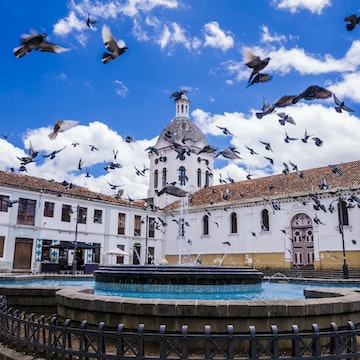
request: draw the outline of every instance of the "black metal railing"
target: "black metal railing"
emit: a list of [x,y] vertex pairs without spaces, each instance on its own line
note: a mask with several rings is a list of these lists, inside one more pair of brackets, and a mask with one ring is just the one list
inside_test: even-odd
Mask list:
[[137,331],[127,331],[122,323],[115,329],[106,329],[104,322],[99,323],[97,328],[89,328],[85,320],[79,326],[71,327],[69,318],[59,325],[57,317],[53,317],[48,320],[42,315],[36,318],[34,314],[27,315],[8,306],[4,296],[0,296],[0,341],[8,346],[20,352],[48,359],[77,359],[81,360],[96,359],[103,360],[140,359],[145,360],[168,359],[214,360],[231,359],[308,359],[360,359],[360,354],[357,344],[357,339],[360,335],[360,330],[356,328],[353,322],[349,321],[347,329],[339,329],[335,323],[331,323],[330,329],[322,332],[317,325],[313,324],[312,331],[301,332],[297,325],[293,325],[290,333],[279,333],[276,325],[271,326],[271,332],[257,334],[254,326],[249,326],[249,333],[235,333],[233,325],[227,325],[227,334],[211,333],[211,326],[205,326],[204,333],[189,333],[187,325],[183,325],[180,332],[166,332],[166,325],[161,325],[158,332],[146,332],[144,323],[139,325]]

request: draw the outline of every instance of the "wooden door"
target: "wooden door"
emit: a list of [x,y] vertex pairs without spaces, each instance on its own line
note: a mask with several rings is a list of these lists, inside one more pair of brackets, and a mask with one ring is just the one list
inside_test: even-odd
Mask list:
[[33,239],[23,238],[16,238],[15,241],[14,259],[13,262],[13,269],[31,269],[32,250],[33,246]]

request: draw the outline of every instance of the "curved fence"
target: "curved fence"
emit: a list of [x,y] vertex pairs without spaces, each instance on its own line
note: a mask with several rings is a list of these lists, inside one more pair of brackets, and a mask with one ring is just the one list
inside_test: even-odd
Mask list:
[[36,318],[34,314],[28,315],[24,312],[20,312],[9,307],[4,296],[0,296],[0,341],[15,350],[38,357],[49,359],[77,359],[81,360],[96,359],[102,360],[141,359],[145,360],[168,359],[214,360],[231,359],[308,359],[359,359],[360,355],[357,344],[357,339],[360,335],[360,330],[349,320],[347,329],[339,329],[334,322],[330,324],[329,330],[323,331],[314,323],[310,332],[301,332],[297,325],[292,325],[291,331],[287,333],[279,333],[275,324],[269,333],[256,333],[255,326],[249,326],[249,333],[236,333],[233,325],[228,325],[225,334],[211,333],[211,326],[205,326],[203,334],[192,334],[188,332],[188,328],[185,324],[178,333],[166,332],[166,325],[160,325],[158,332],[145,332],[145,324],[140,324],[137,331],[126,331],[125,326],[120,323],[116,329],[106,329],[104,322],[99,323],[97,328],[88,328],[86,320],[77,326],[72,327],[69,318],[60,324],[55,316],[48,320],[42,315]]

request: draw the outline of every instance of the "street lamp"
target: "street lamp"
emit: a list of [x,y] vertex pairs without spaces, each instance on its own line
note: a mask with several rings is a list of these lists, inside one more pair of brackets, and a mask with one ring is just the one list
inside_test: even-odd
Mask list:
[[345,244],[344,235],[343,212],[343,207],[344,201],[340,196],[338,200],[339,218],[339,231],[341,235],[342,239],[343,257],[343,268],[342,266],[343,272],[343,277],[344,279],[348,279],[349,277],[348,265],[346,261],[346,255]]
[[75,275],[77,270],[77,260],[76,256],[77,250],[77,246],[78,228],[79,210],[79,205],[77,205],[76,216],[76,224],[75,229],[74,246],[73,254],[72,269],[72,274]]

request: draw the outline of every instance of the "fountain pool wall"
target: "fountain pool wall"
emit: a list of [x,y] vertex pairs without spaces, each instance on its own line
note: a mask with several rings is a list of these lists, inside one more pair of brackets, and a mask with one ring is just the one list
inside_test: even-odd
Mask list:
[[306,300],[273,300],[269,301],[261,300],[244,301],[220,300],[174,300],[123,298],[111,296],[95,295],[92,289],[69,287],[56,291],[57,312],[60,317],[67,318],[80,322],[85,319],[91,324],[95,326],[103,320],[107,326],[115,328],[121,323],[129,330],[137,330],[140,323],[145,325],[146,331],[157,331],[160,325],[165,325],[169,331],[180,331],[182,325],[188,325],[189,331],[203,333],[205,325],[210,325],[213,332],[226,333],[228,324],[232,324],[236,332],[247,332],[252,325],[256,326],[257,332],[270,332],[272,325],[277,324],[279,331],[291,331],[292,325],[297,324],[302,331],[308,330],[312,332],[312,324],[316,323],[323,329],[330,328],[331,322],[336,322],[337,326],[346,328],[350,319],[355,325],[360,324],[360,289],[351,289],[319,288],[305,291]]

